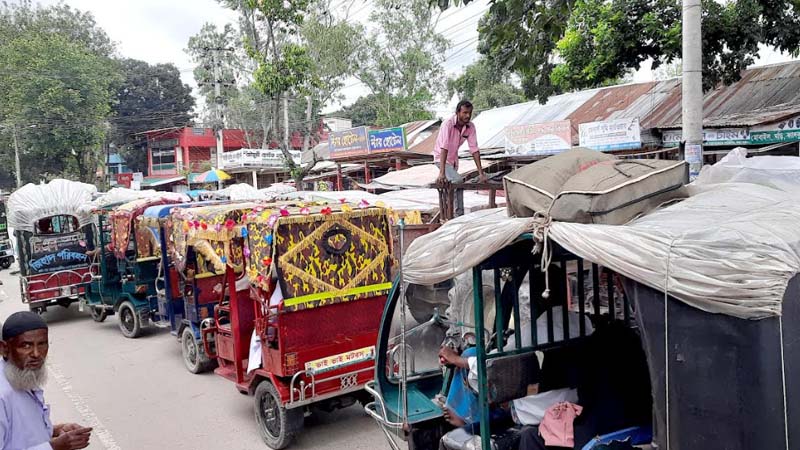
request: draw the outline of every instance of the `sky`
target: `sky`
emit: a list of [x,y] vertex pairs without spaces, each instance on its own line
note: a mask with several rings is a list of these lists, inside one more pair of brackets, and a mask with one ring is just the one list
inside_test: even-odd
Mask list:
[[[193,77],[193,64],[185,51],[189,38],[199,32],[204,23],[211,22],[220,27],[227,23],[236,23],[236,13],[221,6],[213,0],[60,0],[75,8],[92,13],[96,21],[117,44],[120,56],[142,60],[151,64],[162,63],[173,63],[180,70],[183,81],[194,88],[197,98],[196,83]],[[489,0],[475,0],[465,7],[452,8],[442,13],[437,24],[437,30],[452,42],[445,56],[444,69],[448,76],[456,76],[468,65],[477,59],[477,22],[489,6]],[[351,20],[361,22],[369,28],[369,15],[372,9],[373,0],[332,0],[334,12],[339,17],[347,16]],[[345,81],[345,87],[342,92],[345,98],[340,104],[328,105],[323,112],[334,111],[355,101],[358,97],[368,94],[367,88],[351,77]],[[770,49],[764,49],[757,65],[777,63],[791,59]],[[633,77],[634,82],[650,81],[655,76],[646,63]],[[436,107],[437,116],[444,117],[454,106],[451,99],[443,99]],[[43,5],[57,4],[59,0],[38,0]]]

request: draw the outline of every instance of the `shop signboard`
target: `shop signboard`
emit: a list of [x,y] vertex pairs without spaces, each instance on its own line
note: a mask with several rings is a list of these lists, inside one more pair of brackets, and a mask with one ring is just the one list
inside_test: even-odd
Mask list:
[[571,124],[570,120],[552,122],[509,126],[504,129],[506,154],[512,156],[527,156],[552,155],[571,148]]
[[608,151],[641,148],[641,142],[640,129],[638,117],[630,119],[619,119],[606,121],[583,123],[579,125],[579,141],[581,146],[600,151]]
[[392,153],[406,150],[406,138],[404,130],[401,126],[378,130],[370,130],[368,133],[369,138],[368,140],[369,154]]
[[367,127],[358,127],[347,130],[329,133],[329,149],[330,159],[333,160],[357,156],[363,156],[369,153],[368,136]]
[[[742,128],[726,128],[722,129],[703,129],[703,140],[704,146],[722,146],[749,145],[751,142],[751,133],[748,129]],[[679,146],[682,139],[682,130],[677,129],[675,130],[664,130],[662,134],[662,142],[664,147],[675,147]]]

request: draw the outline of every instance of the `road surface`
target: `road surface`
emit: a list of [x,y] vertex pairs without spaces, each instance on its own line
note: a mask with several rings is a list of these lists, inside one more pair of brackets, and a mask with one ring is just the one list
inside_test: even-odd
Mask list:
[[[232,383],[211,373],[194,376],[184,368],[178,341],[166,329],[156,329],[137,339],[126,339],[118,329],[116,316],[111,316],[103,323],[94,323],[88,312],[79,312],[76,303],[68,309],[53,307],[45,315],[50,327],[49,377],[45,392],[54,422],[75,422],[95,426],[89,450],[191,449],[196,450],[247,450],[268,449],[260,438],[253,415],[253,398],[238,393]],[[368,450],[389,448],[379,428],[357,405],[331,413],[320,412],[306,418],[305,427],[290,449]],[[12,313],[27,308],[20,301],[18,277],[3,269],[0,273],[0,322]]]

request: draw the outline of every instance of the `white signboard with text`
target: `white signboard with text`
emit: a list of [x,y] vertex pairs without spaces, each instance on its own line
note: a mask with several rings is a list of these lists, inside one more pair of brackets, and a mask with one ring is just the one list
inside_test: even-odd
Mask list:
[[580,146],[589,148],[600,151],[608,151],[641,148],[641,139],[639,121],[637,117],[631,119],[619,119],[597,122],[583,123],[579,125],[579,138]]

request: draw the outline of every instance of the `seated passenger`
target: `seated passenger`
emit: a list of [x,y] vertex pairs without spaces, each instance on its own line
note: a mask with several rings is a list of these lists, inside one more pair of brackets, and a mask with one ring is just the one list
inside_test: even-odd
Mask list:
[[[574,449],[580,449],[596,436],[635,426],[646,426],[650,424],[652,403],[648,370],[644,353],[639,337],[635,331],[619,322],[614,322],[597,331],[590,340],[581,364],[581,375],[578,387],[578,403],[583,409],[581,413],[573,422]],[[526,426],[520,433],[520,450],[545,450],[567,448],[563,447],[547,446],[537,426]]]

